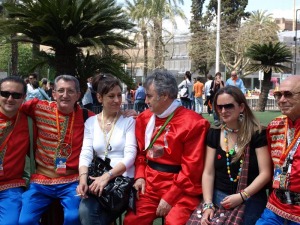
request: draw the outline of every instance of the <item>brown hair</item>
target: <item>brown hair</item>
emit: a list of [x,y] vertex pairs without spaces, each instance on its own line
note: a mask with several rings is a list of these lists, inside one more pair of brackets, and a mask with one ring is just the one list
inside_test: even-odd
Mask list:
[[[214,107],[216,110],[217,106],[217,100],[218,96],[225,93],[233,97],[234,99],[238,104],[239,105],[243,104],[244,105],[244,109],[243,114],[244,117],[242,121],[239,121],[240,126],[237,135],[237,153],[233,159],[234,162],[238,160],[243,154],[247,145],[249,145],[250,142],[253,134],[257,131],[261,132],[261,127],[260,123],[255,117],[248,105],[246,99],[244,95],[240,89],[234,86],[229,86],[219,89],[219,90],[216,94],[214,100]],[[216,112],[219,117],[220,115],[217,109]]]

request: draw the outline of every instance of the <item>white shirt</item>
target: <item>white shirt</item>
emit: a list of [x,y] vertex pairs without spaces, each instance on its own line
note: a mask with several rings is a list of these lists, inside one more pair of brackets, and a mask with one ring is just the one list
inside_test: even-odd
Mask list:
[[[121,161],[126,167],[126,171],[122,174],[131,178],[135,177],[134,176],[134,171],[135,169],[134,164],[137,151],[137,147],[135,133],[135,120],[131,117],[123,117],[122,114],[116,122],[111,138],[109,142],[112,148],[112,150],[108,152],[108,156],[111,160],[111,166],[113,167]],[[98,122],[97,118],[98,114],[87,119],[85,123],[83,143],[81,153],[79,159],[79,168],[82,166],[89,166],[93,158],[93,149],[97,154],[97,156],[103,159],[106,147],[105,136]],[[113,129],[107,134],[107,139],[108,139]]]
[[204,88],[205,97],[206,96],[210,96],[210,88],[213,80],[209,80],[205,83]]

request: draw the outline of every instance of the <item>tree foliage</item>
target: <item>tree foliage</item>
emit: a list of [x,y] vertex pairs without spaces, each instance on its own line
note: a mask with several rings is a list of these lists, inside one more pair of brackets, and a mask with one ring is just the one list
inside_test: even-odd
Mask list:
[[290,72],[291,69],[282,63],[290,63],[292,58],[292,53],[290,49],[285,45],[279,42],[274,43],[270,42],[269,43],[259,44],[254,44],[250,46],[245,55],[254,61],[250,64],[248,69],[253,72],[262,71],[264,72],[264,78],[262,84],[262,88],[257,108],[258,111],[264,111],[267,102],[269,90],[270,90],[272,86],[271,82],[272,72]]
[[[62,74],[69,74],[80,77],[77,67],[77,57],[81,54],[88,48],[91,52],[96,51],[102,51],[107,48],[114,49],[125,49],[135,44],[127,38],[123,36],[123,31],[131,30],[134,24],[130,23],[120,7],[116,5],[115,0],[24,0],[20,3],[4,3],[4,9],[7,13],[8,17],[0,21],[1,31],[3,34],[16,33],[20,34],[15,38],[19,41],[31,42],[51,47],[54,52],[54,63],[57,75]],[[110,57],[110,55],[102,54],[102,56]]]

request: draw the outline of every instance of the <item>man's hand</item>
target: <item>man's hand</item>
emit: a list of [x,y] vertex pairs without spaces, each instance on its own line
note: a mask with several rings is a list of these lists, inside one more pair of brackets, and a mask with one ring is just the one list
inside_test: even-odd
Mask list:
[[172,206],[167,203],[164,199],[161,199],[157,209],[156,211],[156,215],[160,217],[164,217],[168,214],[172,207]]
[[142,195],[143,194],[145,193],[145,180],[144,178],[140,178],[136,180],[133,186],[137,191],[137,199],[139,199],[139,193],[140,191]]

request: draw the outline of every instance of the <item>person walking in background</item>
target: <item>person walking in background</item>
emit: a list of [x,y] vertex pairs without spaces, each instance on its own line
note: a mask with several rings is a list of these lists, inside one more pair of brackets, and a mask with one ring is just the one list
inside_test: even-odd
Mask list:
[[199,114],[202,114],[203,110],[203,96],[202,98],[203,90],[204,86],[202,82],[201,84],[201,77],[198,76],[196,79],[197,80],[193,87],[194,94],[195,100],[195,112]]
[[166,71],[155,71],[152,75],[147,77],[145,84],[146,90],[146,102],[149,106],[149,109],[140,114],[137,118],[135,131],[138,145],[138,151],[135,163],[136,168],[134,188],[138,191],[138,199],[136,203],[136,213],[130,210],[125,215],[124,225],[128,225],[139,224],[148,225],[152,224],[154,219],[158,217],[165,217],[165,224],[180,225],[185,224],[191,214],[200,201],[199,196],[202,192],[201,183],[201,178],[204,162],[205,138],[210,124],[200,115],[191,110],[182,107],[180,101],[177,100],[178,90],[177,84],[173,75]]
[[33,81],[31,85],[32,85],[33,89],[32,91],[27,92],[26,101],[27,101],[34,98],[38,98],[40,100],[46,100],[50,101],[51,100],[47,94],[44,90],[44,89],[39,87],[39,82],[37,81]]
[[284,224],[289,225],[300,225],[300,141],[300,75],[291,75],[282,82],[281,83],[278,91],[274,92],[274,97],[283,115],[276,118],[269,123],[267,130],[268,146],[272,156],[274,172],[272,185],[273,189],[270,195],[266,208],[260,218],[255,225],[280,225]]
[[242,79],[238,77],[237,73],[235,72],[237,71],[232,71],[231,73],[231,77],[228,79],[227,80],[225,86],[231,85],[234,86],[238,87],[242,92],[244,94],[246,94],[246,89],[245,87]]
[[188,109],[191,109],[191,100],[193,85],[191,82],[191,75],[190,71],[186,71],[184,78],[184,79],[178,86],[179,91],[180,89],[180,99],[183,106]]
[[207,107],[207,111],[209,115],[210,116],[211,116],[213,111],[212,108],[212,99],[209,97],[211,97],[210,88],[213,81],[213,76],[210,74],[207,75],[207,80],[204,85],[205,102],[204,106],[205,104]]
[[[95,196],[100,196],[104,188],[111,179],[121,175],[134,178],[134,163],[136,155],[135,120],[131,117],[124,117],[119,110],[122,103],[122,87],[120,81],[115,77],[108,75],[102,75],[99,81],[97,93],[98,99],[103,105],[103,109],[101,113],[91,117],[85,123],[83,144],[79,160],[79,184],[77,188],[77,193],[82,197],[79,210],[81,225],[87,225],[100,224],[104,225],[109,224],[122,214],[123,210],[117,213],[112,213],[103,208]],[[87,183],[88,167],[91,163],[95,152],[98,157],[111,159],[110,165],[113,167],[109,172],[104,174],[100,177],[92,177],[93,182],[89,187]],[[95,195],[87,195],[92,192]]]
[[221,125],[220,121],[219,120],[218,114],[216,113],[216,109],[214,109],[214,99],[215,95],[218,91],[219,89],[224,87],[224,82],[222,80],[222,76],[220,72],[218,72],[215,74],[215,78],[213,82],[212,80],[210,91],[210,96],[211,102],[213,106],[213,113],[214,121],[214,125],[217,126]]
[[141,82],[139,82],[138,87],[135,93],[134,110],[138,112],[139,113],[143,112],[145,110],[146,106],[145,102],[146,96],[144,87],[143,87]]
[[16,225],[18,222],[22,204],[22,194],[26,186],[25,181],[22,177],[24,171],[25,159],[26,155],[29,151],[29,131],[28,127],[27,116],[21,112],[19,110],[26,96],[27,86],[23,79],[14,76],[10,76],[0,80],[0,225]]
[[87,80],[87,88],[85,93],[82,99],[82,103],[83,107],[92,111],[93,107],[93,103],[92,90],[92,77],[89,77]]
[[37,73],[30,73],[28,79],[29,79],[29,83],[27,85],[27,93],[28,93],[34,89],[32,84],[33,84],[34,81],[37,81]]
[[[81,150],[84,130],[84,121],[83,110],[77,103],[81,94],[78,80],[74,77],[69,75],[62,75],[55,78],[53,96],[56,101],[42,101],[35,98],[24,103],[21,108],[21,111],[32,117],[37,126],[37,131],[35,157],[36,165],[36,173],[31,175],[30,184],[29,189],[22,195],[22,207],[19,220],[19,225],[38,225],[42,214],[55,199],[59,199],[64,209],[64,225],[80,225],[78,210],[80,201],[80,197],[76,196],[76,188],[78,184],[78,167],[79,155]],[[90,110],[87,116],[94,115]]]
[[52,102],[54,100],[53,97],[52,92],[54,87],[54,83],[52,81],[48,81],[47,84],[47,91],[46,92]]
[[[267,201],[266,186],[271,179],[271,158],[267,146],[266,130],[262,128],[258,121],[254,116],[248,105],[245,97],[239,89],[233,86],[228,86],[219,90],[215,96],[214,107],[223,122],[220,128],[211,128],[208,133],[207,138],[207,144],[205,166],[202,178],[204,205],[209,206],[204,208],[204,212],[201,221],[201,225],[208,225],[213,217],[215,209],[222,207],[226,209],[233,209],[244,203],[246,207],[243,216],[243,225],[254,225],[266,206]],[[244,162],[249,163],[247,177],[245,180],[240,180],[243,172],[243,166]],[[246,187],[239,191],[239,182],[246,184]]]

